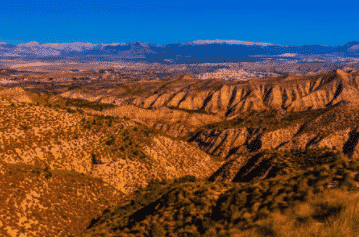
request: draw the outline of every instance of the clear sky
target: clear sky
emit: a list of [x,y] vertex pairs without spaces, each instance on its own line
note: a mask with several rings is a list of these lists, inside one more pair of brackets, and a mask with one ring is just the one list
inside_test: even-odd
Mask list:
[[335,1],[335,5],[329,1],[305,0],[301,1],[264,1],[260,0],[234,1],[175,1],[171,0],[147,1],[113,1],[109,0],[97,1],[74,1],[64,0],[60,2],[36,1],[9,1],[0,3],[0,41],[8,43],[23,43],[33,41],[41,43],[63,43],[80,42],[103,43],[142,42],[161,44],[180,42],[191,42],[197,40],[235,40],[270,43],[284,45],[302,45],[307,44],[334,45],[342,45],[350,41],[359,40],[359,1]]

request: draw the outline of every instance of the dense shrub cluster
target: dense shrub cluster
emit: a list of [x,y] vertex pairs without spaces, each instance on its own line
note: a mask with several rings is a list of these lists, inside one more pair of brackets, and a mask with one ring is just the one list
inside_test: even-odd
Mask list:
[[[272,131],[278,129],[287,127],[297,123],[302,123],[304,124],[331,110],[333,108],[325,108],[321,109],[311,110],[297,112],[293,112],[289,113],[284,116],[278,113],[278,111],[268,111],[264,112],[262,111],[258,112],[254,111],[250,113],[240,117],[211,124],[207,125],[206,128],[213,129],[226,129],[235,128],[258,127],[264,127],[268,131]],[[230,114],[231,112],[229,109],[226,114]]]
[[318,148],[314,149],[308,149],[302,150],[298,149],[294,149],[287,151],[282,151],[274,150],[276,151],[266,150],[262,151],[261,154],[267,154],[271,155],[271,163],[280,171],[275,175],[291,174],[299,170],[305,170],[311,167],[315,167],[327,164],[338,162],[346,162],[345,158],[341,152],[327,148]]
[[[235,176],[232,181],[237,182],[249,182],[256,178],[265,179],[283,175],[293,174],[298,171],[305,170],[309,168],[331,163],[336,161],[346,159],[341,152],[326,148],[316,148],[318,149],[294,150],[285,151],[271,150],[262,150],[251,157],[247,160],[245,165],[241,167]],[[211,176],[208,180],[213,181],[215,176]]]
[[115,105],[111,104],[107,104],[95,102],[91,102],[86,100],[80,99],[67,99],[65,103],[66,106],[72,106],[82,108],[86,108],[95,110],[102,111],[105,109],[113,108],[116,107]]
[[[150,137],[153,132],[152,130],[140,125],[132,126],[121,128],[115,133],[105,138],[102,142],[105,148],[113,153],[115,153],[117,157],[122,157],[126,158],[131,159],[137,158],[142,159],[148,158],[143,151],[143,145],[150,143]],[[108,126],[110,126],[110,122],[113,120],[107,120]]]
[[275,178],[263,180],[254,180],[248,184],[233,188],[225,193],[219,198],[216,206],[213,210],[213,218],[226,226],[237,225],[241,227],[250,227],[257,221],[267,217],[271,213],[277,211],[282,212],[300,202],[307,202],[316,195],[330,188],[338,188],[344,191],[351,191],[358,190],[354,175],[358,169],[359,162],[354,160],[348,161],[345,156],[337,152],[331,152],[325,149],[324,150],[300,151],[293,151],[293,157],[278,156],[278,164],[291,166],[290,172],[283,172],[282,175]]
[[118,120],[118,118],[113,116],[95,115],[92,116],[94,117],[89,119],[83,118],[82,117],[81,124],[85,129],[92,129],[90,128],[105,126],[110,127],[112,126],[114,122]]
[[[96,102],[91,102],[87,100],[83,99],[78,99],[66,98],[60,97],[52,93],[46,93],[46,94],[33,98],[37,105],[43,104],[45,107],[54,108],[58,108],[65,109],[68,113],[73,113],[77,112],[82,113],[84,108],[90,109],[98,111],[102,111],[106,109],[110,109],[116,107],[116,105],[112,104],[108,104]],[[72,108],[69,107],[76,107],[76,111]]]

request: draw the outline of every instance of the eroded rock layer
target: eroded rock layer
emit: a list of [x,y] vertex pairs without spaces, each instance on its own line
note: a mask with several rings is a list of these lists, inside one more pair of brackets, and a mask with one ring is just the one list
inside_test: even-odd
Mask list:
[[353,103],[358,103],[359,93],[358,89],[359,75],[347,73],[341,70],[334,71],[314,76],[308,76],[288,75],[280,78],[260,79],[255,79],[244,82],[230,82],[215,80],[175,80],[167,82],[155,82],[144,85],[133,85],[130,87],[121,86],[117,89],[113,89],[110,93],[106,90],[102,92],[95,92],[76,90],[69,91],[62,94],[63,97],[74,98],[78,98],[105,103],[112,103],[118,105],[134,105],[142,108],[149,109],[165,107],[195,111],[204,111],[208,113],[229,117],[252,111],[280,110],[289,111],[304,111],[308,109],[314,109],[323,108],[336,105],[341,102],[345,101]]

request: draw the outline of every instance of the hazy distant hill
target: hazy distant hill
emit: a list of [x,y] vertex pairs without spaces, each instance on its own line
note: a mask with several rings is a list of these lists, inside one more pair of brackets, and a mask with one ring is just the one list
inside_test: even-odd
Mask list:
[[176,43],[164,45],[159,45],[139,42],[107,45],[103,44],[80,43],[80,42],[73,43],[53,44],[40,44],[36,42],[15,45],[4,43],[0,44],[0,55],[5,56],[29,56],[43,58],[50,58],[58,57],[62,58],[71,57],[85,57],[88,59],[108,58],[109,57],[117,59],[136,60],[151,62],[189,63],[218,62],[253,61],[262,59],[255,57],[250,57],[261,55],[266,56],[288,54],[313,55],[324,54],[330,54],[342,56],[359,56],[359,42],[354,41],[341,46],[330,46],[314,45],[292,46],[269,45],[255,44],[248,44],[212,43]]

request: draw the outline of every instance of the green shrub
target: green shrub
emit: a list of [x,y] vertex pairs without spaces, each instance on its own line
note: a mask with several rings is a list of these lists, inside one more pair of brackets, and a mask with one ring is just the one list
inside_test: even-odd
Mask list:
[[202,217],[204,218],[196,218],[194,222],[200,234],[204,234],[213,224],[213,222],[211,218],[207,217]]
[[344,207],[343,203],[338,202],[334,202],[330,203],[327,201],[326,202],[322,202],[315,205],[314,208],[314,212],[312,216],[315,219],[320,221],[324,221],[333,216],[338,216],[343,209],[344,211]]
[[115,141],[115,139],[114,135],[111,135],[109,139],[104,143],[107,145],[113,145]]
[[70,108],[67,108],[67,112],[70,113],[76,113],[77,111]]
[[246,195],[243,193],[235,193],[234,196],[233,201],[232,203],[239,209],[246,206],[247,200],[247,195]]
[[150,228],[150,229],[149,233],[151,237],[163,237],[167,234],[166,233],[164,229],[161,225],[157,223],[153,223]]
[[197,180],[198,179],[194,176],[190,175],[186,175],[175,179],[174,182],[175,183],[177,184],[191,182],[196,182]]
[[115,105],[111,104],[107,104],[95,102],[91,102],[86,100],[80,99],[67,99],[65,103],[66,106],[72,106],[82,108],[86,108],[99,111],[104,111],[102,110],[112,108],[116,107]]
[[102,164],[101,160],[94,154],[91,154],[91,160],[93,165]]
[[52,174],[49,169],[49,166],[45,165],[47,166],[44,168],[45,176],[45,178],[48,179],[52,177]]
[[52,173],[50,172],[48,172],[45,174],[45,178],[48,179],[52,177]]

